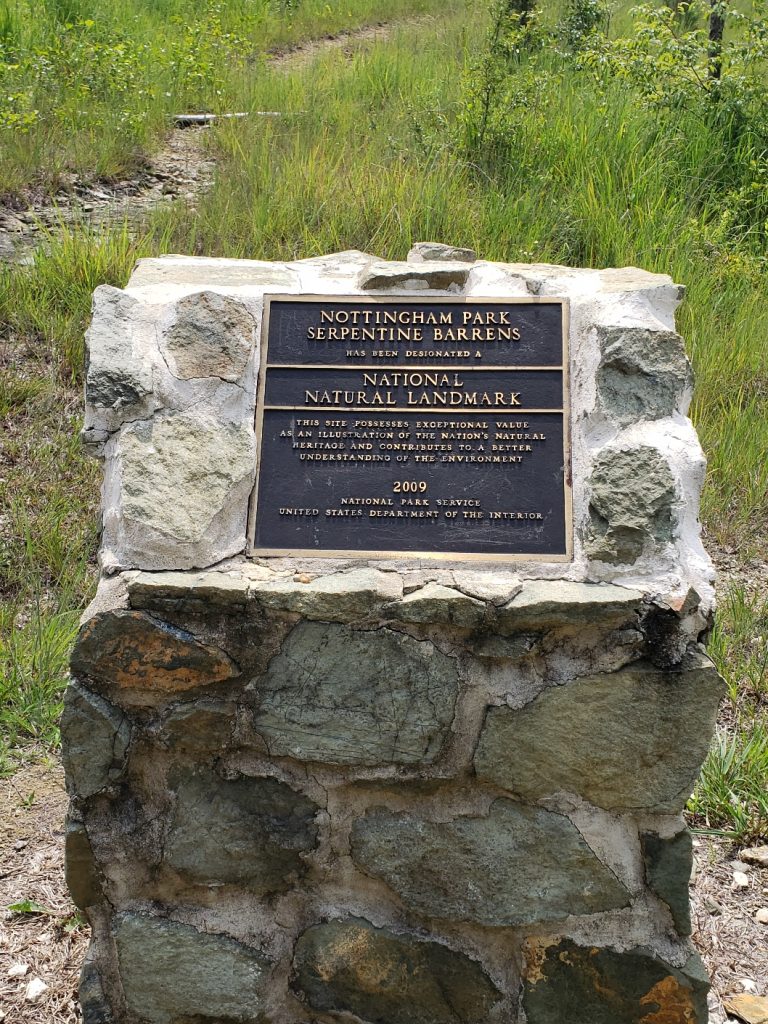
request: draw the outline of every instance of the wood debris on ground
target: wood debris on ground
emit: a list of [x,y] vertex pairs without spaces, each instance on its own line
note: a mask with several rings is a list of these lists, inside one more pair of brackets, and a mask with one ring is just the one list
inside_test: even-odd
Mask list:
[[[81,1020],[76,996],[79,972],[88,941],[88,930],[69,898],[63,878],[64,819],[67,801],[60,764],[52,762],[28,765],[11,778],[0,780],[0,1019],[3,1024],[74,1024]],[[15,906],[29,909],[14,911],[6,908]]]

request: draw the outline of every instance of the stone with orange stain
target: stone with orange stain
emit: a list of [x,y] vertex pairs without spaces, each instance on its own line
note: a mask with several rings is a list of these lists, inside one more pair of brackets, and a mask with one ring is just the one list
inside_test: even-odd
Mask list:
[[733,996],[725,1002],[725,1008],[727,1012],[747,1024],[768,1024],[768,998],[764,996],[755,996],[748,993],[744,993]]
[[681,968],[674,967],[657,958],[650,949],[637,948],[624,952],[603,948],[580,946],[570,940],[532,939],[526,944],[522,1002],[529,1024],[638,1024],[706,1024],[708,983],[703,966],[697,955],[693,953]]
[[643,1024],[678,1024],[678,1022],[696,1020],[690,987],[682,984],[679,979],[671,975],[667,975],[654,985],[640,1001],[640,1005],[651,1011],[643,1019]]
[[478,962],[437,942],[419,940],[413,935],[375,927],[365,919],[350,918],[315,925],[302,934],[297,942],[294,963],[294,988],[315,1010],[326,1013],[351,1013],[371,1024],[482,1024],[499,1019],[503,1008],[501,994]]
[[172,626],[144,612],[121,609],[98,614],[84,624],[77,639],[71,662],[72,676],[89,681],[94,688],[106,693],[122,704],[142,706],[156,706],[190,691],[225,682],[239,674],[239,667],[221,648],[199,642],[191,633]]

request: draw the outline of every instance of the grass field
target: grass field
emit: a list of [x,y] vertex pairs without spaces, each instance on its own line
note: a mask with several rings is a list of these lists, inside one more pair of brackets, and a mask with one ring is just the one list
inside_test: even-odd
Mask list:
[[73,174],[119,179],[142,165],[146,152],[157,144],[174,112],[227,112],[241,105],[244,80],[260,75],[260,57],[269,49],[289,47],[307,38],[358,28],[378,21],[442,10],[436,0],[349,0],[342,4],[313,0],[127,0],[0,0],[0,187],[0,195],[29,186],[51,191],[71,181]]
[[[132,108],[138,120],[129,148],[107,121],[97,149],[89,155],[83,137],[6,127],[3,138],[13,140],[0,159],[16,188],[28,183],[45,146],[56,151],[47,167],[120,174],[161,135],[167,112],[187,104],[213,109],[280,110],[284,118],[251,118],[223,125],[212,135],[219,168],[213,188],[193,213],[182,205],[156,215],[137,237],[119,229],[102,236],[76,230],[57,237],[29,266],[0,273],[4,373],[0,387],[0,416],[9,429],[0,462],[2,610],[0,636],[5,771],[38,746],[55,745],[57,708],[78,611],[92,590],[98,467],[84,462],[77,443],[83,334],[92,288],[100,282],[124,283],[137,256],[167,251],[282,259],[356,247],[391,258],[403,257],[413,240],[434,238],[472,246],[486,259],[550,261],[595,266],[632,264],[669,273],[688,287],[679,320],[698,378],[693,414],[710,462],[703,514],[709,542],[731,552],[741,569],[722,601],[712,652],[730,687],[722,727],[691,806],[696,824],[746,839],[768,833],[768,609],[765,582],[751,578],[749,568],[768,538],[768,291],[761,212],[768,201],[757,134],[730,140],[722,124],[707,123],[693,104],[667,108],[646,95],[630,76],[601,77],[555,33],[535,45],[488,58],[488,22],[465,0],[377,3],[349,1],[343,11],[308,0],[289,8],[243,1],[228,5],[222,31],[248,40],[246,60],[240,45],[220,93],[195,90],[158,64],[161,96]],[[272,70],[258,53],[307,35],[405,14],[435,14],[417,26],[392,30],[386,42],[358,41],[290,69]],[[170,1],[166,37],[147,12],[151,5],[129,0],[118,28],[144,47],[171,47],[195,8],[200,18],[225,17],[215,3]],[[62,85],[60,109],[79,103],[98,116],[92,96],[75,100]],[[612,18],[613,34],[633,29],[624,7]]]

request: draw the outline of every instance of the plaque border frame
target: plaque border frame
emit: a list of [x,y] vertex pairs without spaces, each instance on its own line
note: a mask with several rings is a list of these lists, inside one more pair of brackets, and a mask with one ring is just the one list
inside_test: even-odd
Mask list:
[[[571,374],[570,351],[570,303],[566,297],[545,296],[507,297],[472,295],[387,294],[372,296],[336,293],[326,294],[295,293],[264,293],[259,351],[260,355],[255,415],[256,455],[255,476],[248,503],[246,538],[246,558],[354,558],[385,561],[423,560],[449,562],[504,563],[569,563],[573,561],[573,504],[570,381]],[[469,552],[378,551],[347,549],[257,548],[255,542],[258,490],[263,438],[264,402],[268,364],[267,355],[271,306],[273,302],[311,302],[356,303],[360,305],[383,303],[449,304],[458,305],[477,303],[512,305],[552,304],[561,306],[563,394],[563,486],[566,550],[565,554],[496,554]]]

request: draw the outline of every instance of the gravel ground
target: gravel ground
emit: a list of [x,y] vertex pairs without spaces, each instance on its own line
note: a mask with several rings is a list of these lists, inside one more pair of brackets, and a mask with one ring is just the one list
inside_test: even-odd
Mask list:
[[[59,762],[50,762],[26,766],[12,778],[0,781],[0,963],[0,1019],[6,1024],[74,1024],[80,1019],[76,998],[79,969],[88,941],[88,928],[81,920],[69,898],[64,881],[63,860],[64,819],[67,801],[63,785],[63,773]],[[45,909],[45,913],[13,913],[5,908],[29,900]]]

